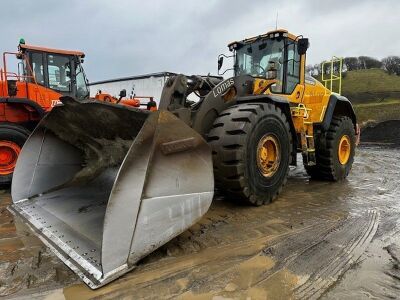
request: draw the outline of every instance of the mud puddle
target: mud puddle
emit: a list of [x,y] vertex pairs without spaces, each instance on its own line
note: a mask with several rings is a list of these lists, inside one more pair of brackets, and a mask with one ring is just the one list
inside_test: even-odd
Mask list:
[[1,193],[0,238],[0,294],[8,298],[45,299],[87,299],[91,298],[118,299],[176,299],[313,299],[320,298],[335,299],[376,297],[380,298],[400,295],[398,266],[400,191],[398,184],[400,180],[400,150],[380,148],[359,148],[352,173],[347,181],[340,183],[310,181],[301,166],[291,171],[288,183],[279,199],[270,205],[263,207],[240,206],[220,196],[216,197],[210,210],[200,222],[150,255],[139,264],[137,268],[109,285],[94,291],[89,289],[33,236],[25,225],[14,219],[5,208],[10,201],[8,192]]

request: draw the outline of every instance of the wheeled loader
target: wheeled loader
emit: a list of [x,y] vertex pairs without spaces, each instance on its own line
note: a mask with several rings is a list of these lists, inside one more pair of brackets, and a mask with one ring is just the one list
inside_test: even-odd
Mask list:
[[[320,83],[305,73],[306,52],[309,45],[308,39],[293,35],[284,30],[275,30],[262,35],[229,44],[234,58],[234,77],[222,81],[206,77],[178,75],[170,78],[164,87],[158,111],[152,112],[97,102],[77,101],[70,97],[60,98],[64,105],[56,107],[44,117],[23,148],[17,164],[12,185],[13,211],[23,217],[53,251],[92,288],[98,288],[134,268],[136,262],[190,227],[206,213],[211,203],[215,187],[230,199],[239,199],[254,205],[268,204],[277,197],[286,181],[290,165],[297,165],[297,153],[301,153],[306,171],[311,177],[336,181],[346,178],[352,166],[358,131],[355,114],[349,100],[328,90]],[[194,92],[199,98],[198,102],[189,101],[187,97]],[[218,62],[220,69],[224,60],[220,58]]]
[[[18,156],[25,141],[41,119],[56,105],[60,103],[59,96],[71,96],[78,100],[89,99],[89,86],[82,64],[85,56],[84,52],[47,48],[26,44],[24,39],[20,39],[17,52],[3,52],[3,65],[0,69],[0,184],[10,184]],[[122,90],[118,99],[106,93],[99,93],[94,97],[98,100],[130,106],[138,107],[142,105],[139,99],[125,99],[126,91]],[[17,71],[13,72],[8,60],[13,57],[18,58]],[[152,97],[147,97],[147,109],[155,109],[156,103]]]

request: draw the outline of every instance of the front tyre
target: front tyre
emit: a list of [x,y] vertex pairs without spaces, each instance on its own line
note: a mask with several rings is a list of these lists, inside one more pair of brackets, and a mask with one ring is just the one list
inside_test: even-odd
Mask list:
[[261,205],[269,203],[277,197],[287,180],[292,142],[289,124],[284,113],[276,105],[264,103],[236,105],[222,112],[216,120],[208,136],[213,152],[214,171],[216,187],[230,195],[244,200],[254,205]]
[[354,160],[356,139],[354,125],[351,119],[346,116],[337,116],[332,119],[330,127],[324,139],[316,141],[316,166],[305,166],[307,173],[314,179],[318,179],[334,181],[339,181],[345,179],[348,175],[352,167]]
[[20,152],[23,145],[28,137],[29,137],[30,131],[24,127],[20,125],[11,123],[1,123],[0,126],[0,184],[2,185],[11,183],[13,172]]

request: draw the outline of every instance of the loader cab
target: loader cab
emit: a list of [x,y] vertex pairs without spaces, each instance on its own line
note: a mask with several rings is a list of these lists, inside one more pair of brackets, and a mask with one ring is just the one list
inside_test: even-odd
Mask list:
[[269,89],[271,93],[288,95],[293,94],[298,86],[304,84],[304,77],[305,53],[308,47],[308,39],[303,39],[295,36],[284,30],[276,30],[263,35],[251,38],[238,42],[234,42],[228,45],[230,51],[234,52],[234,76],[247,75],[254,77],[257,82],[264,81],[269,81],[271,84]]
[[[44,48],[23,44],[19,44],[19,51],[22,55],[24,64],[23,71],[27,82],[39,85],[39,89],[41,87],[49,89],[64,96],[70,96],[80,100],[89,98],[89,90],[87,80],[82,66],[84,55],[82,52]],[[41,90],[45,92],[42,88]]]

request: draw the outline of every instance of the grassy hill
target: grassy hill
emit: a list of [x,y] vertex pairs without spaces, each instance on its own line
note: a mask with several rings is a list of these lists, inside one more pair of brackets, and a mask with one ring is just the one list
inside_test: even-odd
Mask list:
[[343,93],[352,93],[375,92],[391,92],[395,90],[400,93],[400,76],[394,75],[390,75],[381,69],[368,69],[366,70],[358,70],[346,72],[342,83]]
[[[368,69],[366,70],[359,70],[343,73],[342,86],[342,94],[350,99],[354,103],[362,103],[375,102],[390,99],[400,99],[400,76],[387,74],[383,69]],[[333,90],[337,92],[337,81],[335,81]],[[320,77],[316,79],[320,79]]]
[[357,117],[359,124],[363,127],[370,121],[380,122],[389,120],[393,120],[395,119],[400,120],[400,100],[390,100],[377,103],[355,104],[354,107]]
[[[367,70],[359,70],[346,72],[342,80],[342,94],[348,98],[353,103],[360,123],[365,123],[368,121],[383,121],[393,119],[400,119],[400,76],[387,74],[384,70],[378,69],[369,69]],[[337,86],[334,85],[333,91],[337,91]]]

